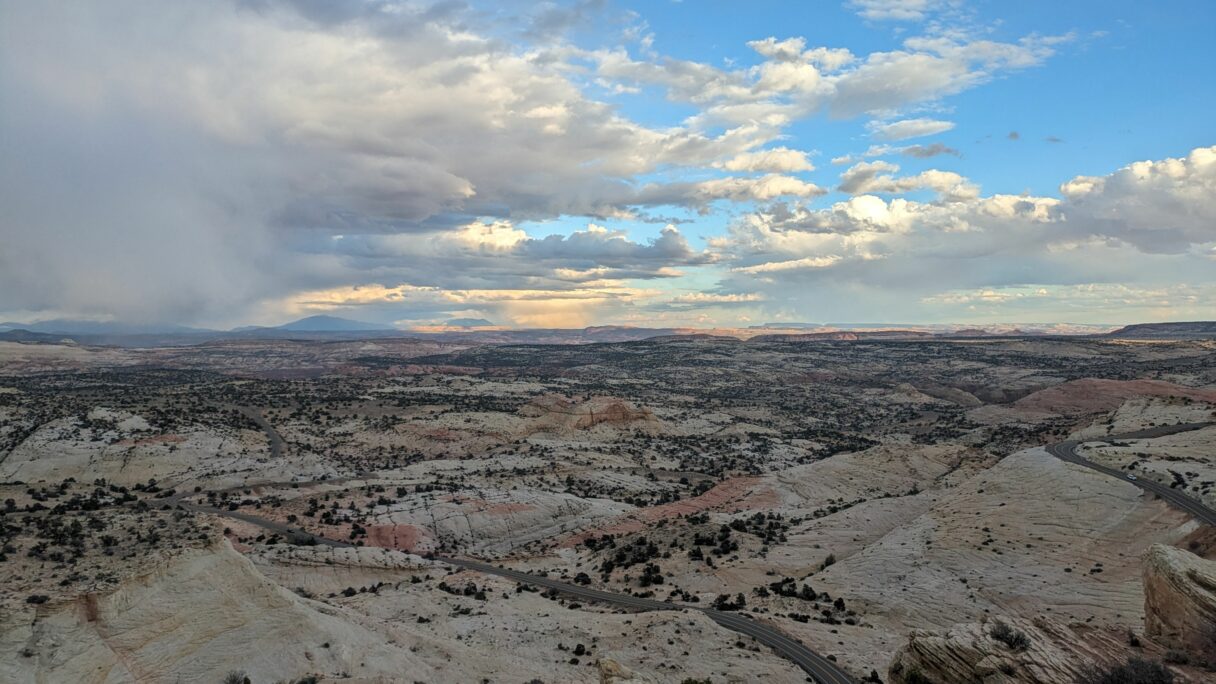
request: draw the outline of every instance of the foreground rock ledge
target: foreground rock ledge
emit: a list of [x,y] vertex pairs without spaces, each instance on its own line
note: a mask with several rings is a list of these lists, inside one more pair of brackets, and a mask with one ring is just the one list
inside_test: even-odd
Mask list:
[[1146,634],[1171,648],[1184,650],[1196,655],[1214,657],[1216,653],[1216,561],[1205,560],[1184,550],[1158,544],[1152,546],[1146,555],[1143,574],[1145,593],[1145,620]]

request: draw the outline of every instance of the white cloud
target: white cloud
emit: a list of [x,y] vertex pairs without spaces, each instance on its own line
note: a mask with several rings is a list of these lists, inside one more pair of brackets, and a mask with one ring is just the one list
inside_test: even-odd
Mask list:
[[1192,246],[1216,241],[1216,146],[1195,148],[1185,157],[1132,163],[1104,177],[1079,176],[1061,185],[1060,190],[1068,203],[1070,220],[1082,222],[1088,233],[1125,241],[1146,252],[1181,252]]
[[769,37],[762,40],[751,41],[746,44],[761,55],[776,62],[802,62],[816,65],[824,72],[833,72],[853,62],[856,58],[851,51],[845,48],[836,48],[818,47],[807,50],[805,38],[795,37],[779,40],[774,37]]
[[673,297],[669,302],[676,304],[691,304],[695,305],[716,304],[733,304],[757,302],[763,300],[763,296],[757,293],[721,294],[717,293],[695,292]]
[[[594,6],[538,9],[524,28],[532,47],[512,46],[490,16],[447,5],[427,11],[405,4],[251,2],[197,4],[126,0],[86,4],[51,1],[6,6],[0,50],[1,144],[0,309],[219,321],[267,302],[303,307],[372,307],[386,320],[462,311],[519,324],[634,316],[642,306],[728,306],[789,301],[798,284],[834,282],[839,290],[887,287],[875,303],[950,291],[999,293],[1011,283],[1031,282],[1036,271],[1096,281],[1159,273],[1194,281],[1211,277],[1216,148],[1199,148],[1183,158],[1140,162],[1105,176],[1079,177],[1061,186],[1061,197],[978,196],[978,188],[956,173],[934,169],[902,177],[890,162],[855,164],[841,176],[841,188],[857,195],[820,209],[808,203],[826,191],[796,174],[814,170],[806,152],[782,146],[786,125],[812,116],[877,117],[870,130],[876,141],[903,140],[950,130],[952,121],[901,117],[1009,71],[1041,65],[1069,36],[1034,36],[1002,43],[934,25],[889,51],[861,55],[794,36],[751,41],[760,63],[727,68],[661,56],[638,24],[624,49],[584,50],[561,39],[569,28],[587,20]],[[616,227],[616,217],[675,222],[718,209],[746,214],[706,253],[673,225],[644,240]],[[650,85],[693,110],[683,122],[643,125],[591,94],[638,92]],[[954,5],[930,0],[863,0],[855,5],[866,18],[921,21]],[[922,158],[958,152],[939,144],[875,146],[840,163],[896,154]],[[723,276],[714,292],[672,297],[684,269]],[[546,220],[574,216],[596,221],[568,234],[534,237]],[[940,195],[931,203],[884,196],[925,190]],[[635,285],[660,281],[662,294]]]
[[892,175],[900,169],[898,165],[882,161],[874,162],[859,162],[841,174],[841,183],[838,189],[849,194],[899,194],[925,189],[935,191],[944,201],[957,202],[977,198],[979,193],[979,188],[957,173],[931,169],[912,176],[896,177]]
[[874,138],[881,140],[894,141],[933,135],[951,130],[956,126],[953,122],[923,118],[916,118],[897,121],[888,123],[882,122],[871,122],[867,127]]
[[801,37],[794,37],[783,40],[779,40],[774,37],[769,37],[762,40],[751,41],[746,44],[762,56],[778,61],[797,61],[802,59],[802,55],[806,48],[806,40]]
[[815,168],[808,158],[805,152],[784,147],[778,147],[769,149],[739,154],[728,160],[716,165],[729,171],[742,172],[769,172],[782,173],[804,171],[811,171]]
[[826,194],[825,190],[816,185],[791,176],[776,174],[768,174],[760,177],[729,177],[686,183],[653,184],[642,187],[633,197],[632,202],[642,206],[681,204],[697,207],[705,212],[713,202],[723,200],[738,202],[765,201],[783,197],[795,197],[808,198]]
[[[1211,252],[1216,243],[1216,147],[1197,148],[1184,157],[1134,163],[1104,176],[1078,177],[1061,185],[1061,198],[1005,195],[956,197],[952,202],[927,203],[862,194],[822,209],[778,203],[733,223],[730,238],[713,242],[711,247],[732,270],[721,291],[761,292],[774,307],[830,306],[837,316],[896,310],[939,318],[949,312],[1000,315],[997,305],[1030,307],[1058,320],[1096,320],[1127,307],[1114,321],[1139,315],[1158,321],[1171,311],[1211,317],[1211,288],[1189,288],[1179,283],[1205,283],[1211,279]],[[845,173],[854,184],[903,187],[914,182],[950,188],[960,180],[954,176],[897,178],[895,165],[879,162],[857,166]]]
[[768,273],[798,269],[816,269],[829,267],[839,262],[841,257],[834,255],[826,255],[827,256],[805,257],[791,260],[772,262],[767,262],[744,267],[738,267],[731,270],[736,272],[752,274]]
[[950,0],[852,0],[849,4],[854,8],[858,15],[870,20],[922,21],[931,13],[940,9],[956,4]]
[[1053,54],[1056,47],[1071,36],[1029,36],[1013,43],[974,39],[958,31],[945,36],[906,39],[901,50],[872,53],[860,59],[846,49],[822,47],[804,49],[807,41],[799,37],[781,39],[771,37],[748,44],[766,59],[756,66],[743,69],[720,69],[703,63],[665,58],[650,61],[633,59],[625,50],[583,50],[568,48],[558,54],[592,61],[597,77],[631,87],[655,85],[665,88],[670,99],[696,105],[704,110],[689,120],[698,126],[724,122],[735,125],[752,123],[775,128],[823,111],[837,117],[851,117],[866,113],[886,113],[955,94],[990,80],[999,72],[1036,66]]
[[934,143],[926,145],[917,144],[902,146],[897,146],[886,144],[872,145],[863,152],[855,155],[844,155],[832,158],[830,162],[834,165],[852,164],[861,159],[895,155],[899,155],[922,159],[930,158],[945,155],[962,156],[958,150],[940,143]]
[[[403,268],[398,244],[451,228],[456,242],[482,241],[479,252],[502,251],[525,241],[513,228],[468,230],[473,216],[509,216],[512,222],[569,215],[628,216],[664,201],[703,211],[707,202],[812,195],[813,186],[785,176],[694,183],[680,179],[680,173],[737,157],[771,142],[780,131],[749,123],[711,135],[686,125],[654,129],[623,118],[613,107],[589,98],[570,76],[569,65],[474,34],[455,18],[402,5],[389,12],[275,2],[200,5],[122,0],[84,7],[53,1],[6,8],[0,52],[0,91],[5,102],[21,102],[0,118],[0,174],[13,180],[0,186],[0,203],[6,207],[0,268],[0,310],[53,309],[136,318],[213,321],[289,291],[350,282],[350,261],[388,271]],[[772,164],[797,165],[792,153]],[[654,180],[645,187],[634,181],[641,173]],[[522,261],[514,277],[528,278]]]

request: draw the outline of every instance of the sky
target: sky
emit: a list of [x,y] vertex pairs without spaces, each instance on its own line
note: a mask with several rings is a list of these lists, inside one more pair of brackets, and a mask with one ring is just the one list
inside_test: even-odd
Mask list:
[[225,327],[325,314],[412,328],[468,317],[507,327],[742,327],[773,323],[1097,323],[1216,319],[1216,4],[1203,0],[1130,1],[824,0],[815,2],[578,0],[571,2],[340,0],[111,0],[104,3],[0,0],[0,320],[80,319]]

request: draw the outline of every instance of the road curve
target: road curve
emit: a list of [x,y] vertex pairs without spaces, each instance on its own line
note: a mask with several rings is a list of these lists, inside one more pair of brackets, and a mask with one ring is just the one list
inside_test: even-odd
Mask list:
[[269,421],[266,419],[260,410],[247,407],[237,407],[237,410],[262,429],[269,439],[270,454],[271,458],[276,459],[282,456],[285,443],[282,437]]
[[[458,567],[550,589],[578,598],[642,610],[695,610],[704,613],[718,625],[753,638],[800,667],[820,684],[850,684],[855,681],[832,661],[818,654],[773,626],[754,620],[741,614],[686,604],[680,604],[603,591],[468,559],[436,556],[434,560]],[[1207,524],[1216,525],[1216,511],[1174,489],[1145,478],[1128,481],[1127,473],[1092,462],[1077,455],[1076,448],[1082,441],[1067,440],[1045,446],[1048,452],[1064,461],[1086,467],[1129,483],[1155,494],[1172,505],[1191,514]],[[230,511],[180,500],[179,505],[186,509],[244,521],[270,531],[310,540],[316,544],[342,548],[354,546],[350,542],[326,538],[286,524],[239,511]],[[1105,441],[1157,437],[1206,427],[1215,423],[1194,423],[1159,427],[1083,441]],[[241,408],[242,412],[261,427],[270,438],[272,454],[281,454],[283,439],[258,410]]]
[[1139,431],[1084,440],[1068,440],[1046,446],[1047,452],[1064,461],[1086,467],[1124,481],[1156,495],[1171,505],[1192,515],[1208,525],[1216,525],[1216,511],[1197,500],[1174,489],[1147,478],[1129,479],[1127,472],[1101,465],[1080,457],[1075,450],[1081,443],[1091,441],[1109,441],[1158,437],[1207,427],[1215,423],[1191,423],[1157,427]]
[[[475,560],[435,556],[434,560],[458,567],[505,578],[522,583],[545,587],[578,598],[642,610],[695,610],[703,613],[720,626],[754,638],[781,656],[796,664],[820,684],[853,684],[854,680],[832,661],[816,653],[800,642],[791,638],[775,627],[732,612],[727,612],[686,604],[680,604],[603,591],[497,566]],[[323,537],[285,523],[238,511],[232,511],[182,500],[181,497],[202,494],[197,492],[190,494],[181,493],[174,496],[174,503],[188,510],[239,520],[276,533],[308,540],[318,545],[342,548],[356,546],[350,542]],[[242,408],[241,412],[259,425],[271,440],[272,453],[281,453],[283,439],[258,410]]]
[[692,605],[659,601],[628,595],[607,592],[496,566],[478,561],[448,557],[435,557],[436,560],[463,568],[548,588],[578,598],[644,610],[694,610],[704,613],[718,625],[753,638],[797,665],[822,684],[851,684],[855,681],[832,661],[816,653],[797,640],[791,638],[775,627],[756,621],[737,613],[721,611]]
[[[506,578],[520,583],[545,587],[577,598],[641,610],[694,610],[704,613],[718,625],[753,638],[800,667],[820,684],[852,684],[854,680],[830,660],[816,653],[797,640],[791,638],[775,627],[753,620],[742,615],[686,604],[680,604],[609,592],[563,582],[539,575],[530,574],[469,559],[435,556],[433,560],[465,569]],[[188,510],[239,520],[279,534],[309,540],[315,544],[338,548],[354,547],[352,543],[320,536],[286,524],[239,511],[232,511],[183,501],[178,504]]]

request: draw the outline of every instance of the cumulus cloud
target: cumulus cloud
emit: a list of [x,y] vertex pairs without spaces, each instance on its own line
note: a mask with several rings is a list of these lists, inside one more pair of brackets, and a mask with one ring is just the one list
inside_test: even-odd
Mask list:
[[[928,203],[862,194],[822,209],[782,202],[748,215],[733,224],[729,238],[714,242],[714,248],[732,269],[723,291],[762,292],[772,302],[792,306],[804,291],[820,306],[836,297],[849,297],[876,312],[899,306],[934,316],[954,305],[956,311],[983,302],[993,304],[1045,290],[1052,315],[1067,315],[1080,287],[1121,285],[1140,292],[1160,292],[1166,283],[1210,281],[1210,256],[1216,237],[1216,146],[1194,149],[1184,157],[1134,163],[1104,176],[1079,176],[1061,185],[1059,198],[1005,195],[957,197],[955,201]],[[860,164],[846,172],[845,179],[857,191],[913,184],[894,175],[895,165],[877,162]],[[1164,297],[1176,305],[1188,303],[1180,294]],[[841,306],[840,315],[861,311]],[[1073,295],[1055,297],[1073,287]]]
[[805,171],[811,171],[815,168],[808,158],[805,152],[784,147],[774,148],[739,154],[729,160],[715,164],[721,168],[736,172],[768,172],[783,173]]
[[[565,5],[538,4],[510,23],[459,3],[315,2],[308,0],[231,0],[200,4],[125,0],[87,4],[50,0],[7,5],[0,26],[0,206],[0,309],[223,324],[296,312],[357,310],[368,320],[423,320],[455,313],[521,325],[578,324],[703,307],[779,306],[805,283],[844,297],[850,288],[888,287],[872,304],[1031,282],[1039,271],[1065,278],[1114,279],[1145,264],[1197,281],[1209,277],[1214,246],[1212,148],[1069,182],[1056,197],[980,196],[973,183],[948,170],[903,175],[881,156],[928,158],[959,153],[943,144],[887,144],[948,131],[954,123],[909,115],[1007,72],[1042,65],[1069,36],[1032,35],[1005,43],[934,25],[884,51],[862,54],[788,35],[751,41],[755,64],[724,67],[660,55],[641,24],[628,27],[625,47],[587,49],[569,42],[575,28],[612,10],[596,0]],[[810,157],[785,137],[790,123],[815,116],[872,118],[873,146],[848,162],[839,187],[854,196],[821,208]],[[954,4],[932,0],[860,0],[853,5],[867,20],[935,21]],[[679,105],[679,122],[639,123],[606,99],[653,89]],[[673,224],[715,211],[738,217],[727,237],[710,238],[708,251]],[[590,222],[581,230],[546,236],[545,221],[571,216]],[[712,292],[683,294],[681,275],[695,269],[699,283],[721,275]],[[667,226],[642,238],[619,227],[623,218]],[[934,201],[890,196],[929,191]]]
[[1179,253],[1197,245],[1216,241],[1216,157],[1216,146],[1193,149],[1186,157],[1132,163],[1107,176],[1079,176],[1061,185],[1060,190],[1068,204],[1073,222],[1079,222],[1087,234],[1126,242],[1147,253]]
[[634,87],[649,85],[661,87],[672,100],[694,104],[704,109],[691,120],[696,124],[753,124],[776,128],[823,110],[840,119],[867,113],[886,113],[959,93],[989,80],[1001,72],[1039,65],[1072,36],[1029,36],[1012,43],[975,39],[955,31],[946,36],[907,38],[900,49],[859,57],[844,49],[823,47],[805,49],[805,38],[768,38],[748,43],[765,61],[745,69],[721,69],[704,63],[670,58],[636,59],[623,48],[595,50],[564,49],[560,54],[593,62],[596,74],[608,82]]
[[406,281],[415,286],[454,288],[535,288],[543,286],[558,291],[603,281],[666,278],[679,274],[675,267],[710,263],[713,255],[693,249],[675,226],[665,226],[657,237],[647,241],[632,241],[625,232],[592,223],[584,230],[535,238],[505,221],[471,223],[457,229],[423,235],[357,235],[332,237],[316,247],[319,253],[342,258],[345,269],[353,276],[374,274],[382,280]]
[[[54,0],[6,8],[0,43],[0,84],[7,110],[0,122],[0,172],[9,179],[0,190],[6,212],[0,268],[0,310],[55,309],[136,319],[224,321],[256,304],[302,288],[335,285],[352,279],[348,255],[331,249],[360,242],[390,250],[375,263],[386,269],[393,241],[463,226],[480,216],[526,220],[571,215],[623,217],[666,203],[703,212],[711,202],[811,196],[814,186],[786,176],[692,182],[664,177],[681,169],[707,169],[723,158],[752,171],[804,168],[808,162],[786,149],[756,152],[778,132],[750,123],[711,134],[688,126],[649,129],[588,97],[570,77],[567,65],[473,32],[462,9],[376,3],[222,2],[203,5],[126,0],[84,7]],[[553,15],[548,27],[557,31],[565,20]]]
[[932,169],[912,176],[896,177],[892,175],[900,170],[898,165],[882,161],[874,162],[859,162],[841,174],[841,183],[837,189],[848,194],[899,194],[925,189],[934,191],[945,201],[957,202],[978,197],[979,188],[957,173]]
[[815,65],[825,72],[836,71],[857,59],[850,50],[843,48],[818,47],[807,50],[805,38],[795,37],[779,40],[774,37],[769,37],[762,40],[751,41],[746,44],[759,54],[776,62],[807,62]]
[[812,197],[827,193],[816,185],[793,177],[776,174],[769,174],[759,178],[726,178],[704,181],[693,186],[695,195],[707,199],[719,199],[724,198],[739,201],[759,200],[765,201],[785,196]]

